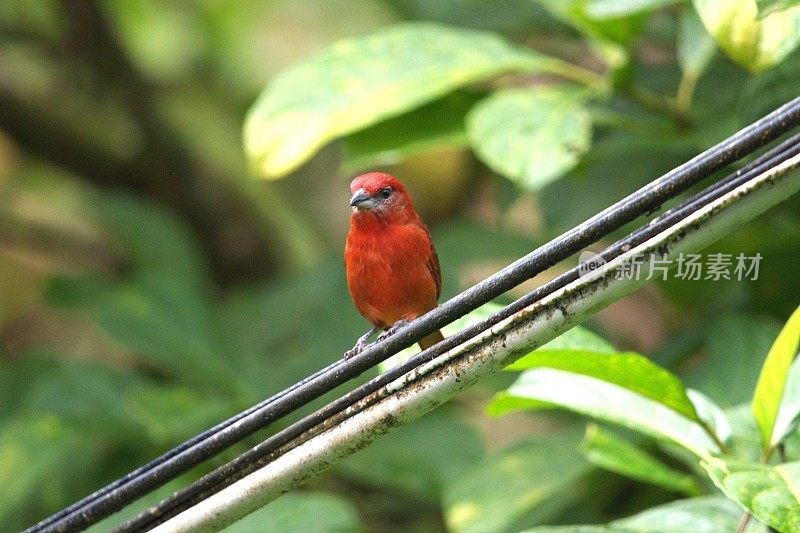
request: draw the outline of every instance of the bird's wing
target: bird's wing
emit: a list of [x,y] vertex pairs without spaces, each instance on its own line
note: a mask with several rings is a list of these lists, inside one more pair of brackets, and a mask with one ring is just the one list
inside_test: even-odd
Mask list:
[[442,285],[442,279],[440,265],[437,253],[434,246],[430,233],[426,225],[420,221],[421,224],[427,238],[427,242],[429,247],[429,252],[427,255],[426,266],[433,278],[436,286],[436,298],[438,299],[441,293]]
[[434,279],[436,286],[436,296],[437,301],[441,293],[442,284],[440,267],[437,255],[435,249],[431,246],[432,256],[427,260],[426,265],[428,269],[431,273]]

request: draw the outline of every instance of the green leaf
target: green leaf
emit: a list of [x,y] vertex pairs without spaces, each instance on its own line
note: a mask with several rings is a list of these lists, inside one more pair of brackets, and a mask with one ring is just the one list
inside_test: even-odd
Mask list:
[[460,533],[489,533],[513,530],[514,524],[535,513],[537,522],[543,521],[570,503],[569,495],[576,491],[567,489],[590,470],[590,466],[577,451],[579,437],[576,433],[564,436],[540,438],[535,440],[522,442],[489,457],[482,463],[464,472],[462,476],[448,486],[444,499],[445,519],[449,531]]
[[[715,533],[736,531],[742,515],[741,508],[730,500],[720,496],[707,496],[675,501],[652,508],[627,518],[616,520],[607,525],[581,526],[544,526],[527,530],[523,533],[671,533],[689,531],[696,533]],[[744,532],[749,533],[767,533],[765,528],[752,520]]]
[[702,463],[714,482],[725,494],[762,522],[782,532],[791,532],[800,531],[800,462],[784,463],[772,467],[752,462],[737,460],[724,461],[716,458]]
[[559,350],[549,351],[546,346],[534,351],[512,364],[508,369],[519,370],[546,367],[588,376],[626,389],[634,393],[658,402],[691,420],[699,422],[700,420],[691,401],[687,396],[684,386],[676,376],[656,365],[644,356],[632,352],[602,353],[583,351],[564,352]]
[[359,484],[377,487],[389,487],[407,495],[430,499],[438,499],[447,488],[466,470],[484,458],[484,445],[480,436],[472,427],[458,421],[444,411],[436,410],[413,424],[400,428],[392,434],[390,438],[379,440],[343,461],[340,466],[340,473],[357,480]]
[[465,126],[465,119],[468,112],[482,95],[477,93],[457,92],[395,118],[389,119],[366,129],[358,131],[344,138],[345,169],[350,173],[369,167],[396,163],[413,155],[430,151],[467,146],[468,142]]
[[581,449],[588,460],[593,464],[597,466],[637,480],[663,487],[669,490],[680,492],[690,495],[697,495],[699,490],[694,478],[690,475],[673,469],[634,445],[591,423],[587,428],[586,435],[581,445]]
[[256,173],[267,178],[280,178],[295,169],[329,141],[406,112],[443,96],[461,87],[488,79],[507,72],[560,72],[571,67],[558,60],[515,47],[495,35],[428,23],[408,23],[379,31],[373,34],[340,41],[318,55],[286,71],[272,80],[248,113],[244,129],[245,151]]
[[766,452],[777,444],[776,437],[780,438],[783,435],[776,435],[774,431],[775,422],[778,415],[790,368],[800,349],[800,307],[798,307],[788,320],[769,351],[754,391],[752,407],[754,416],[760,431],[763,447]]
[[471,143],[478,157],[496,172],[529,189],[538,189],[547,183],[559,177],[575,166],[591,144],[591,118],[584,104],[586,93],[572,88],[558,87],[543,87],[534,89],[517,89],[498,92],[476,105],[467,120],[467,129]]
[[[613,526],[640,533],[672,533],[680,531],[691,531],[695,533],[706,533],[731,532],[736,531],[742,515],[740,508],[730,501],[719,496],[707,496],[676,501],[647,510],[630,517],[612,522]],[[765,533],[764,528],[755,523],[746,529],[746,533]]]
[[698,423],[659,401],[642,396],[626,388],[597,378],[552,368],[538,368],[524,372],[508,390],[497,394],[487,408],[489,414],[498,415],[525,408],[534,409],[555,406],[573,411],[596,419],[618,424],[660,439],[674,442],[700,457],[706,457],[719,451],[717,446]]
[[259,533],[267,531],[286,533],[350,533],[362,530],[357,509],[346,498],[329,493],[297,491],[286,494],[225,529],[225,533]]
[[708,32],[714,37],[721,48],[737,63],[754,72],[764,70],[779,63],[800,44],[800,8],[795,7],[772,13],[760,19],[756,0],[694,0],[694,5]]

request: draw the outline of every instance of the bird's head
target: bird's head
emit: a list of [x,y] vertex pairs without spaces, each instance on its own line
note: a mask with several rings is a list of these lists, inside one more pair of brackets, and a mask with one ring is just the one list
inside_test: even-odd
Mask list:
[[350,205],[354,215],[361,213],[371,213],[381,217],[398,213],[413,212],[412,202],[401,181],[389,174],[381,172],[372,172],[356,177],[350,184],[351,195]]

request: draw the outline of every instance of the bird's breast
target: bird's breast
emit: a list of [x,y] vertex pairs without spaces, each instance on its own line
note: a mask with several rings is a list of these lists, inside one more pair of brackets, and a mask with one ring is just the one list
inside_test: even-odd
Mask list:
[[346,242],[345,255],[348,287],[358,310],[375,326],[386,327],[401,319],[413,319],[436,306],[437,286],[427,265],[432,246],[426,230],[407,224],[396,226],[388,226],[363,232],[358,226],[352,227]]

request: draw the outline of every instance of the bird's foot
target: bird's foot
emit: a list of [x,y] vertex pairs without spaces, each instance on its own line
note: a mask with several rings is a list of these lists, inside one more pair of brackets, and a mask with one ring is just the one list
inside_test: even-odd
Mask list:
[[410,322],[409,320],[401,319],[394,323],[390,328],[385,331],[378,337],[377,342],[395,333],[409,324]]
[[359,338],[353,348],[344,352],[344,359],[347,360],[359,354],[370,344],[369,339],[370,337],[379,331],[379,328],[374,327]]

